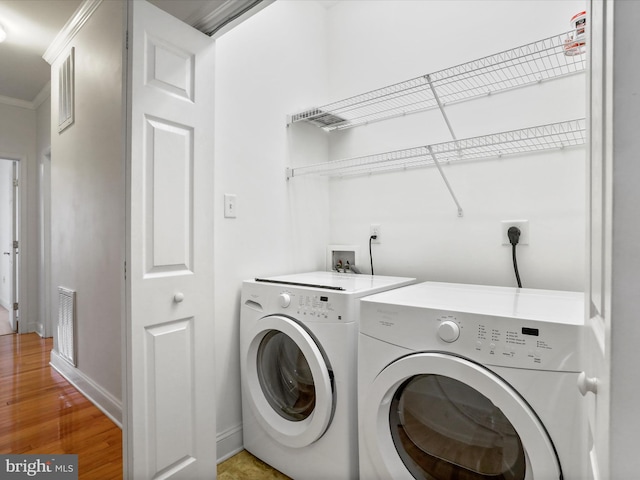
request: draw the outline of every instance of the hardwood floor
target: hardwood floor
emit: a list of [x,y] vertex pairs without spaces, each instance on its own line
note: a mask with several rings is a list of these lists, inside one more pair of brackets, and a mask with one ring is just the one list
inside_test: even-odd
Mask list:
[[53,339],[43,339],[36,334],[0,336],[0,453],[33,454],[78,454],[80,480],[114,480],[122,478],[122,433],[120,428],[116,425],[54,370],[48,365]]
[[[122,431],[116,425],[49,365],[50,354],[53,344],[52,338],[44,339],[34,333],[21,335],[16,334],[0,336],[0,454],[78,454],[79,480],[122,480]],[[244,451],[218,466],[218,479],[223,480],[276,480],[289,478]]]

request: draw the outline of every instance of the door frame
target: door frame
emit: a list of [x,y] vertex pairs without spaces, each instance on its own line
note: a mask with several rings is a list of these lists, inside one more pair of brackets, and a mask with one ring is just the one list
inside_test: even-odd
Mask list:
[[[19,186],[18,189],[18,231],[19,251],[24,253],[29,251],[29,244],[27,234],[28,219],[27,218],[27,195],[29,186],[27,173],[28,169],[26,155],[0,151],[0,159],[15,162],[18,169]],[[30,318],[28,314],[28,308],[31,298],[28,293],[27,261],[19,261],[17,273],[18,279],[17,293],[21,303],[19,310],[19,317],[23,319],[18,325],[18,329],[15,333],[28,333],[29,327],[26,323],[26,319]]]
[[40,296],[41,300],[40,313],[40,320],[38,323],[38,332],[42,338],[53,337],[53,319],[51,315],[51,219],[51,164],[52,156],[50,144],[40,156],[38,165],[39,169],[39,205],[40,251]]
[[587,254],[587,282],[586,311],[588,334],[585,347],[586,367],[580,386],[588,408],[589,447],[588,479],[631,478],[640,468],[640,458],[635,447],[640,418],[635,412],[640,389],[632,380],[640,355],[635,341],[640,333],[640,325],[637,321],[637,292],[640,287],[640,262],[636,250],[636,241],[639,224],[636,211],[640,195],[635,182],[640,172],[637,157],[640,140],[634,127],[640,107],[637,91],[640,74],[637,62],[629,62],[629,55],[640,42],[638,35],[634,34],[633,23],[640,11],[638,2],[622,2],[589,0],[587,8],[590,16],[587,20],[589,56],[587,94],[588,117]]
[[20,310],[15,308],[15,305],[19,305],[20,295],[18,290],[20,277],[19,272],[19,268],[21,263],[19,253],[20,248],[19,246],[21,237],[19,232],[20,218],[19,218],[21,202],[19,196],[21,190],[19,186],[19,162],[13,161],[11,167],[12,191],[11,195],[12,199],[11,218],[11,230],[12,244],[10,247],[11,268],[10,307],[9,317],[12,330],[17,331],[20,324]]

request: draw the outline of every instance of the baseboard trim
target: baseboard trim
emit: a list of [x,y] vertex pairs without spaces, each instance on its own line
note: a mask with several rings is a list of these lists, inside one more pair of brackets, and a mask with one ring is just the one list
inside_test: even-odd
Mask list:
[[80,370],[72,366],[65,360],[54,349],[51,350],[50,365],[99,409],[117,425],[122,429],[122,406],[121,402],[108,392],[94,382]]
[[44,327],[42,323],[37,323],[34,331],[42,338],[46,338],[45,337]]
[[242,429],[243,431],[242,423],[217,434],[216,441],[217,463],[220,463],[225,460],[238,453],[244,449],[243,444]]

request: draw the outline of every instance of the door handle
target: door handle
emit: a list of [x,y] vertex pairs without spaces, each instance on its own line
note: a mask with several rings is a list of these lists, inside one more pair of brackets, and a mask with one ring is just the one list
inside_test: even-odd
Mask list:
[[584,396],[589,392],[597,394],[598,386],[598,379],[594,377],[587,377],[585,372],[581,372],[578,378],[577,382],[580,393]]
[[184,299],[184,294],[180,292],[179,292],[174,295],[173,299],[175,303],[181,303]]
[[11,255],[11,253],[9,252],[3,252],[4,255]]

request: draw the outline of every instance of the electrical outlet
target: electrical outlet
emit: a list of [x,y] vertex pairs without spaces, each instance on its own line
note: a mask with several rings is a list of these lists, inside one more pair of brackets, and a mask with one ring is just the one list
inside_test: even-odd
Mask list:
[[370,236],[376,236],[376,239],[372,239],[371,242],[377,244],[381,243],[381,225],[379,224],[371,224],[370,227]]
[[508,229],[513,226],[519,228],[521,233],[520,234],[519,241],[518,245],[529,245],[530,238],[529,231],[529,220],[508,220],[501,222],[501,241],[502,245],[506,245],[511,246],[508,236]]

